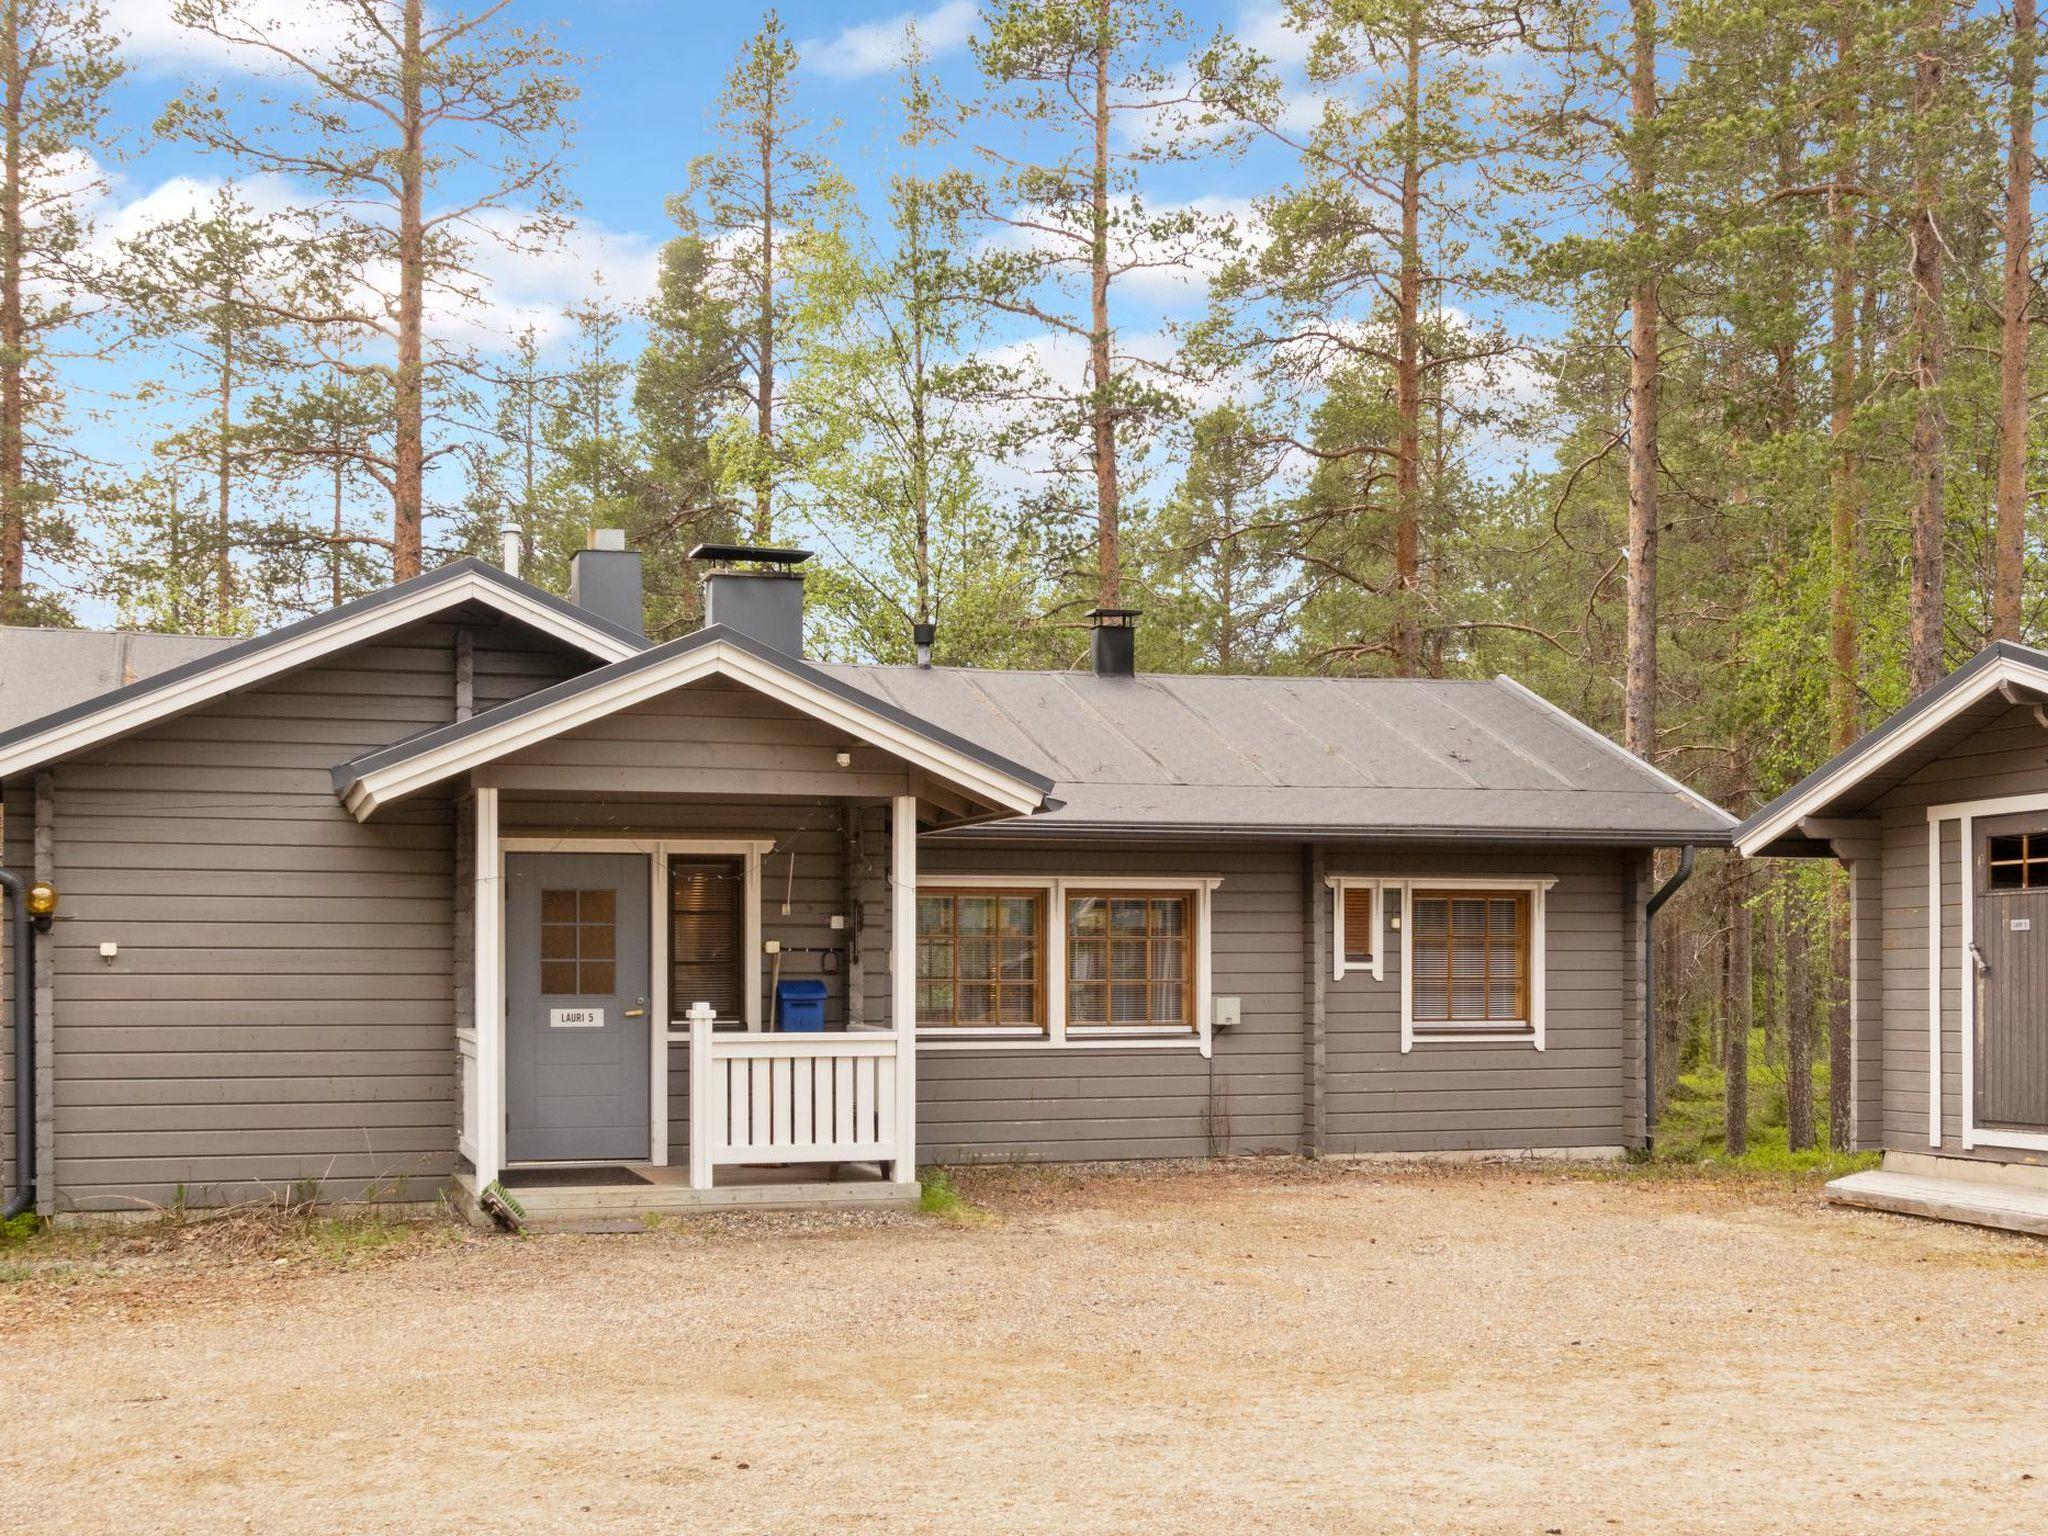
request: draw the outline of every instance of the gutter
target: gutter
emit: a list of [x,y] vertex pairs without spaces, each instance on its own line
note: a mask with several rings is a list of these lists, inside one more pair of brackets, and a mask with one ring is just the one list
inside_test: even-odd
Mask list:
[[0,866],[0,898],[5,900],[8,947],[14,961],[14,1059],[17,1191],[0,1212],[0,1220],[10,1220],[33,1209],[36,1197],[35,1141],[36,1129],[34,1038],[34,943],[32,923],[27,911],[24,881],[15,871]]
[[1644,911],[1643,945],[1644,1007],[1644,1076],[1645,1152],[1654,1151],[1656,1112],[1656,1042],[1655,919],[1662,907],[1686,884],[1693,872],[1697,847],[1689,843],[1683,846],[1679,865],[1672,875],[1647,901]]

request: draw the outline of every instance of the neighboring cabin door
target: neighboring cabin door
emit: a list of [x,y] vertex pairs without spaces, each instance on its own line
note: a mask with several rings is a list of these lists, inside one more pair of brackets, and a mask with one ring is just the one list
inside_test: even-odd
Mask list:
[[2037,814],[1988,818],[1976,823],[1975,942],[1978,950],[1973,1119],[1977,1126],[2048,1130],[2048,820]]
[[506,855],[507,1159],[515,1162],[644,1160],[650,1156],[650,990],[649,869],[645,854],[513,853]]

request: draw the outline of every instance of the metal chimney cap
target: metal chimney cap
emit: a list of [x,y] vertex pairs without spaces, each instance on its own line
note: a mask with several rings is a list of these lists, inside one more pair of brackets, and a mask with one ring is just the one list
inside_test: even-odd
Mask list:
[[1109,607],[1098,607],[1087,611],[1084,616],[1094,622],[1097,627],[1127,627],[1141,615],[1144,610],[1133,608]]
[[812,552],[807,550],[733,544],[700,543],[688,551],[686,559],[732,563],[753,563],[773,566],[794,567],[812,558]]

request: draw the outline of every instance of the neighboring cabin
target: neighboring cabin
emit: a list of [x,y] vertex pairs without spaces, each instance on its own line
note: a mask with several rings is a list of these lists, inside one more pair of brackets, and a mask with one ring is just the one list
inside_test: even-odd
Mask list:
[[1989,1184],[2048,1192],[2048,653],[1998,642],[1742,823],[1735,840],[1744,856],[1834,856],[1848,868],[1851,894],[1850,1010],[1856,1146],[1884,1151],[1884,1172],[1857,1175],[1832,1187],[1838,1197],[1861,1203],[2048,1231],[2048,1200],[1968,1187]]
[[577,603],[470,560],[240,644],[13,631],[0,642],[5,863],[56,883],[62,903],[37,956],[36,1197],[46,1212],[253,1199],[309,1179],[332,1195],[473,1196],[500,1179],[532,1206],[576,1196],[604,1209],[907,1196],[916,1163],[1279,1152],[1327,1155],[1544,1149],[1606,1154],[1643,1143],[1645,923],[1654,848],[1726,844],[1733,819],[1512,682],[1133,676],[1129,614],[1100,618],[1091,671],[1049,674],[823,665],[801,659],[801,579],[781,556],[737,549],[707,580],[708,627],[652,648],[641,635],[638,559],[611,540],[577,556]]

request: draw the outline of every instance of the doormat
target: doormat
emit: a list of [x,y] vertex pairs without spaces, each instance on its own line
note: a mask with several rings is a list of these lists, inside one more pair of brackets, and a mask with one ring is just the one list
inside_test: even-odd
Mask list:
[[611,1166],[511,1169],[501,1172],[500,1181],[507,1189],[586,1188],[625,1184],[645,1184],[653,1182],[638,1172],[621,1164]]

